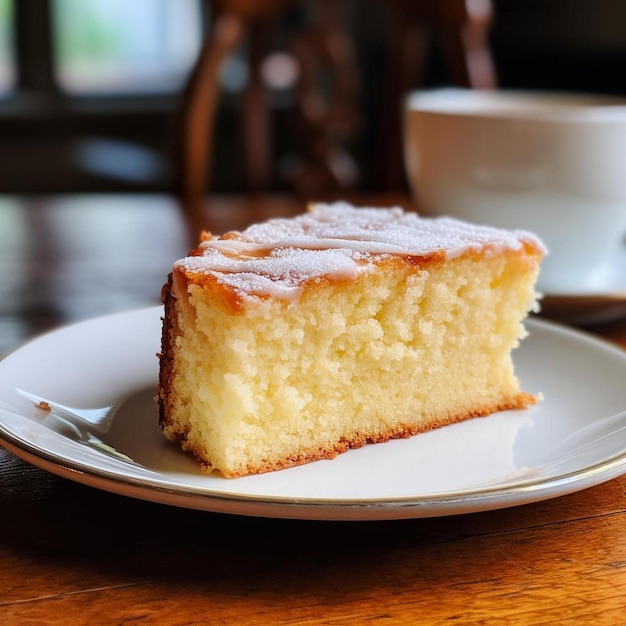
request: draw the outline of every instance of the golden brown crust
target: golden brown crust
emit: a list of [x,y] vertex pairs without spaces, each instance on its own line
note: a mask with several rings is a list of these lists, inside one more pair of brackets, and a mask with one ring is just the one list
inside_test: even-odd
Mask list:
[[[232,286],[218,280],[217,276],[209,272],[191,271],[178,267],[174,269],[176,276],[188,284],[197,285],[210,292],[212,297],[220,300],[225,306],[227,311],[232,314],[242,314],[245,309],[245,297]],[[443,251],[422,255],[397,255],[379,254],[371,255],[369,260],[380,269],[392,269],[405,268],[409,271],[415,273],[433,268],[448,261]],[[326,275],[303,281],[301,285],[304,291],[314,291],[331,285],[339,287],[343,284],[350,284],[355,278]],[[524,242],[524,247],[519,250],[509,250],[502,254],[528,260],[529,266],[538,264],[543,253],[530,243]],[[461,258],[481,258],[488,254],[490,249],[489,245],[485,245],[482,251],[466,251]],[[189,256],[199,256],[203,254],[202,248],[195,248]],[[255,298],[262,300],[271,298],[270,294],[256,294]]]
[[174,297],[172,293],[172,274],[169,274],[167,283],[163,286],[161,294],[165,309],[162,328],[161,352],[158,355],[160,361],[159,380],[157,390],[157,401],[159,408],[159,422],[162,428],[167,421],[168,405],[172,385],[173,365],[173,357],[172,348],[175,336],[177,331],[176,326],[176,316],[174,313]]
[[[174,277],[189,285],[196,285],[200,287],[225,306],[226,311],[231,314],[243,314],[246,307],[246,298],[228,283],[220,282],[215,274],[208,272],[191,271],[177,266],[174,270]],[[370,261],[380,269],[392,269],[405,268],[409,271],[415,273],[432,268],[445,262],[445,253],[433,253],[428,255],[419,256],[382,254],[371,256]],[[326,288],[330,285],[340,288],[354,282],[355,278],[326,275],[302,281],[301,287],[306,293]],[[257,300],[272,299],[270,293],[254,295]],[[202,249],[197,247],[190,255],[202,255]]]

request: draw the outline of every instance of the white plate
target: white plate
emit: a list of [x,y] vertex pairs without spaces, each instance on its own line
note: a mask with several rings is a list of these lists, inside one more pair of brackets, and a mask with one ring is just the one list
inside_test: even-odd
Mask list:
[[[9,451],[38,466],[78,482],[133,497],[202,510],[261,516],[311,519],[354,520],[427,517],[494,509],[551,498],[597,484],[626,472],[626,352],[576,331],[538,320],[529,321],[530,334],[514,356],[525,390],[544,393],[545,400],[528,410],[509,411],[451,426],[419,436],[353,450],[330,461],[321,461],[277,472],[231,480],[200,473],[196,463],[162,438],[154,397],[157,374],[161,307],[103,317],[66,327],[33,340],[0,362],[0,440]],[[35,406],[43,399],[53,408],[49,413]]]

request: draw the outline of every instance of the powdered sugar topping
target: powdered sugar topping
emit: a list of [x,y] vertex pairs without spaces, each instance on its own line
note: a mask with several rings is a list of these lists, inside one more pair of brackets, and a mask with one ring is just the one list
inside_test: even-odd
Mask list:
[[488,246],[489,250],[519,249],[525,241],[542,250],[543,246],[535,236],[525,231],[510,231],[471,224],[450,218],[423,218],[412,212],[405,212],[400,208],[358,208],[343,202],[330,204],[314,204],[309,207],[309,212],[294,218],[275,219],[253,225],[239,233],[231,233],[225,238],[214,238],[200,244],[201,254],[178,261],[177,265],[191,272],[210,273],[244,296],[266,295],[287,298],[297,296],[306,281],[323,277],[355,277],[359,272],[371,270],[373,256],[396,255],[423,257],[435,255],[451,258]]

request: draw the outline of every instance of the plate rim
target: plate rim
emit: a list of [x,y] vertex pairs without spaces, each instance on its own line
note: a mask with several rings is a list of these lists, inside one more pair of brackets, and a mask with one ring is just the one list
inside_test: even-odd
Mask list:
[[[6,428],[3,416],[17,413],[0,407],[0,445],[19,458],[48,472],[102,490],[143,500],[169,505],[207,511],[265,517],[318,520],[372,520],[432,517],[497,509],[520,505],[563,495],[605,482],[626,472],[626,449],[582,468],[554,475],[462,490],[383,497],[360,497],[352,498],[249,494],[224,490],[205,489],[194,485],[172,485],[93,465],[50,450],[15,435]],[[626,351],[617,345],[583,330],[575,329],[553,321],[527,317],[525,323],[530,330],[535,327],[586,342],[596,348],[613,353],[626,362]],[[70,330],[75,326],[109,320],[115,316],[138,315],[154,315],[163,311],[160,305],[105,315],[62,326],[33,338],[12,351],[2,360],[49,335]]]
[[[305,511],[348,512],[340,518],[353,520],[433,517],[506,508],[557,497],[599,484],[626,473],[626,450],[581,469],[539,479],[507,483],[502,485],[420,495],[362,498],[320,498],[274,495],[246,494],[180,485],[173,487],[100,468],[66,458],[14,437],[0,425],[0,445],[19,458],[43,470],[78,483],[120,495],[124,495],[147,501],[211,512],[234,513],[227,505],[238,505],[250,510],[244,513],[251,516],[334,520],[337,515],[331,517],[311,515]],[[372,510],[370,514],[349,515],[354,511]],[[559,487],[565,488],[552,496],[550,491]],[[283,513],[294,509],[300,512],[291,515]],[[504,505],[500,499],[505,496],[510,498]],[[282,510],[283,514],[276,515],[275,510]],[[389,513],[382,518],[380,512]],[[424,515],[417,515],[421,509]],[[201,502],[207,506],[198,506]]]

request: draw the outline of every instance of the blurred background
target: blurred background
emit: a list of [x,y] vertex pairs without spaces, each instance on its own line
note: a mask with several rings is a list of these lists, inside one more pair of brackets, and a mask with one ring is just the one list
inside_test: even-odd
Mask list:
[[[183,90],[214,21],[214,3],[193,0],[0,0],[0,193],[40,193],[86,191],[170,191],[175,186],[177,127]],[[626,94],[626,0],[493,0],[469,0],[465,3],[472,11],[492,10],[487,39],[499,87]],[[340,29],[352,46],[349,59],[355,74],[342,78],[344,124],[338,132],[347,184],[358,191],[404,187],[403,175],[382,175],[380,141],[394,142],[384,135],[398,131],[387,124],[391,110],[385,98],[393,69],[393,50],[398,41],[396,3],[379,0],[347,0],[341,2]],[[302,88],[302,69],[295,60],[299,35],[315,21],[311,6],[330,3],[291,2],[274,20],[261,70],[271,121],[272,156],[268,187],[279,190],[293,188],[295,160],[305,139],[293,120]],[[250,43],[246,40],[224,62],[219,75],[220,96],[213,140],[214,157],[211,163],[211,189],[222,193],[243,189],[240,132],[242,103],[250,75],[247,58]],[[434,32],[419,49],[424,61],[406,83],[413,86],[437,86],[453,83],[442,43]],[[316,90],[332,89],[333,77],[320,73]]]

